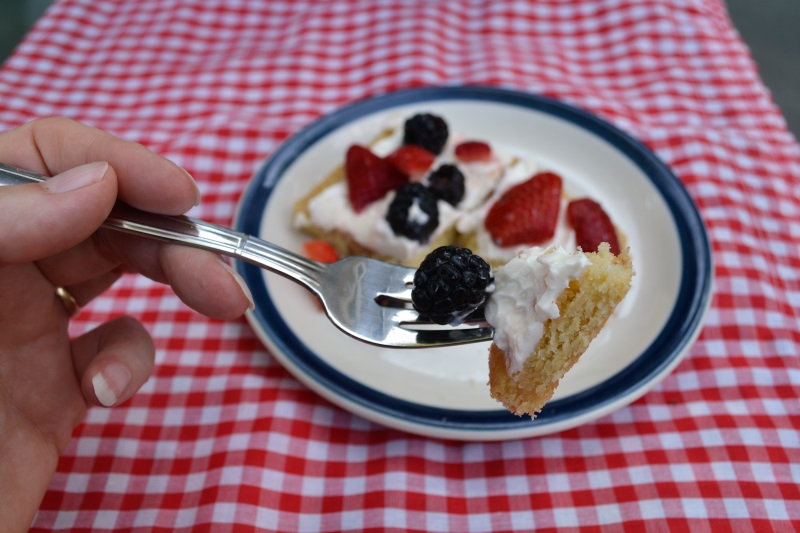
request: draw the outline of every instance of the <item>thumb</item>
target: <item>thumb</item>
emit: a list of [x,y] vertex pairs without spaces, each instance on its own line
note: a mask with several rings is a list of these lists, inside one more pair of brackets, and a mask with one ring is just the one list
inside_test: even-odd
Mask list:
[[73,168],[50,178],[39,184],[0,187],[0,265],[26,262],[41,259],[65,250],[84,240],[98,229],[108,215],[116,199],[117,187],[115,174],[106,162],[96,162]]

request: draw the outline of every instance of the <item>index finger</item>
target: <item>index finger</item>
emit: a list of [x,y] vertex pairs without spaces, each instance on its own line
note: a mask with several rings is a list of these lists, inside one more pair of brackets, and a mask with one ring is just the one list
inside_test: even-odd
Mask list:
[[137,143],[123,140],[99,129],[61,117],[51,117],[32,121],[16,129],[0,135],[0,160],[11,165],[47,175],[53,175],[90,162],[105,161],[115,170],[118,181],[118,195],[121,200],[142,210],[165,214],[182,214],[199,203],[199,191],[193,179],[184,169]]

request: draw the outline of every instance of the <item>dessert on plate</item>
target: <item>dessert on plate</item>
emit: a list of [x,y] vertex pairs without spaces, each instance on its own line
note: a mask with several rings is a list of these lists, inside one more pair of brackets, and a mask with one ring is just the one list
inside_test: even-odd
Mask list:
[[566,194],[562,177],[553,171],[537,169],[534,163],[517,155],[507,154],[489,142],[451,131],[445,119],[429,113],[418,113],[404,120],[396,118],[370,145],[352,144],[345,153],[344,162],[294,205],[294,225],[314,238],[315,258],[363,255],[418,268],[411,297],[420,315],[440,324],[458,325],[481,305],[496,334],[489,353],[489,382],[491,395],[513,413],[535,415],[552,396],[560,379],[577,361],[608,320],[629,289],[634,270],[624,237],[599,202],[589,198],[572,198]]

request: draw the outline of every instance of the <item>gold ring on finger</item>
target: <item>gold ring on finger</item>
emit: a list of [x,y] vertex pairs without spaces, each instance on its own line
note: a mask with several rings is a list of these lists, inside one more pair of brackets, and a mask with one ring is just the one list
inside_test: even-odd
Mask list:
[[69,291],[62,287],[56,287],[56,294],[59,299],[63,305],[70,319],[71,318],[78,314],[80,310],[80,306],[75,298]]

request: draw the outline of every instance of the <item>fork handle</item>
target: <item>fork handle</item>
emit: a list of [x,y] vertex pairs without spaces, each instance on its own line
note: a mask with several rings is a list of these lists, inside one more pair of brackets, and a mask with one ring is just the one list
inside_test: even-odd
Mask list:
[[[318,286],[316,273],[322,268],[320,264],[286,250],[276,245],[231,229],[186,216],[175,216],[156,214],[140,210],[118,201],[102,226],[106,228],[127,233],[198,248],[218,253],[252,263],[288,277],[303,284],[311,290],[316,290]],[[46,181],[46,177],[32,172],[0,163],[0,187]]]

